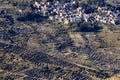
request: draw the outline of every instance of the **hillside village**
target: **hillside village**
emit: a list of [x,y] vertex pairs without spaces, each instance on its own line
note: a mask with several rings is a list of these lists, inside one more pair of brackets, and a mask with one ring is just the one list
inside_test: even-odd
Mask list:
[[118,2],[119,0],[0,0],[0,80],[120,80],[120,6]]
[[[85,13],[85,10],[80,6],[73,7],[76,5],[77,5],[78,2],[77,2],[73,0],[70,1],[65,3],[62,3],[58,1],[57,0],[54,4],[50,2],[35,2],[33,6],[34,8],[34,12],[38,14],[41,14],[43,16],[48,16],[50,20],[55,21],[66,24],[73,22],[84,22],[82,21],[89,22],[97,22],[106,23],[110,23],[115,25],[116,23],[117,25],[120,17],[120,12],[119,10],[115,11],[112,11],[110,10],[106,7],[99,7],[95,9],[92,9],[94,10],[90,13]],[[79,2],[80,4],[80,1]]]

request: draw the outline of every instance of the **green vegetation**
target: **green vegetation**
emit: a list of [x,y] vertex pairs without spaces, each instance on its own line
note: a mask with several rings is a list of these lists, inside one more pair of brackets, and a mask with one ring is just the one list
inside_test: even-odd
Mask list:
[[94,23],[88,23],[84,22],[82,23],[78,23],[78,30],[77,28],[78,31],[87,32],[96,32],[101,30],[102,28],[103,27],[98,25],[100,24],[96,22]]
[[12,80],[14,79],[9,76],[0,75],[0,80]]
[[[66,25],[59,23],[53,22],[48,19],[48,17],[43,17],[40,15],[33,12],[32,13],[32,9],[31,4],[33,4],[33,1],[29,0],[0,0],[0,4],[4,6],[0,6],[1,11],[0,20],[0,75],[0,80],[11,80],[15,79],[26,80],[32,80],[37,79],[44,80],[42,79],[56,80],[60,79],[67,80],[75,79],[76,80],[80,79],[80,80],[84,79],[87,80],[103,80],[116,74],[120,72],[119,69],[118,71],[120,60],[119,62],[120,55],[119,57],[120,40],[119,35],[120,37],[120,29],[119,25],[117,26],[109,24],[102,24],[97,22],[93,23],[86,22],[76,23],[74,22]],[[83,0],[83,3],[76,5],[80,5],[84,7],[89,13],[90,7],[107,6],[105,1],[97,0]],[[23,11],[24,12],[20,14],[18,11],[22,9]],[[109,4],[110,8],[116,8],[112,6],[114,5]],[[55,0],[47,0],[50,1],[57,1]],[[72,7],[76,8],[76,6]]]
[[96,23],[83,22],[81,23],[70,23],[70,27],[69,25],[68,30],[68,31],[72,32],[70,31],[77,32],[98,32],[102,30],[103,28],[102,24],[101,26],[100,24],[102,23],[94,22]]

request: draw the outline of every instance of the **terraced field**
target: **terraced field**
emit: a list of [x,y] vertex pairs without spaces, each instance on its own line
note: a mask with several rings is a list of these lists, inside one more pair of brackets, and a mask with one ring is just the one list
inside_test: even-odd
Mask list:
[[[45,17],[42,17],[38,15],[33,13],[30,6],[32,2],[30,4],[30,0],[24,0],[23,4],[17,0],[0,0],[0,80],[120,80],[119,76],[120,72],[120,37],[119,39],[120,33],[120,25],[104,24],[100,24],[96,25],[103,27],[97,31],[93,30],[93,25],[88,27],[93,31],[82,31],[80,30],[81,28],[80,24],[74,23],[67,25],[59,24],[61,23],[52,22]],[[23,9],[23,13],[19,13],[19,12],[22,8]],[[81,23],[82,27],[86,25]],[[88,25],[89,23],[85,23]],[[87,29],[88,26],[85,28]]]

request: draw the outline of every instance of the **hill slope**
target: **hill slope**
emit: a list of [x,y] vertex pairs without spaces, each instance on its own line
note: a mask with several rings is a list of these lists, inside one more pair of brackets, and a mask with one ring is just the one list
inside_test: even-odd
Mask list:
[[[118,25],[104,24],[97,24],[97,26],[102,26],[102,28],[98,31],[94,31],[93,24],[85,23],[87,24],[82,24],[72,23],[68,25],[64,25],[59,23],[53,22],[52,22],[45,17],[42,17],[37,14],[33,13],[31,9],[32,2],[29,0],[24,0],[24,2],[17,0],[3,0],[1,1],[0,2],[0,63],[0,80],[9,80],[7,79],[14,80],[41,80],[45,79],[50,80],[101,80],[112,80],[117,79],[116,75],[120,73],[120,37],[119,39],[120,33],[120,26]],[[89,28],[93,31],[81,31],[81,26],[79,25],[86,26],[85,30]],[[23,12],[21,14],[21,8]],[[85,2],[85,4],[90,4]],[[93,25],[92,26],[88,26],[89,25]]]

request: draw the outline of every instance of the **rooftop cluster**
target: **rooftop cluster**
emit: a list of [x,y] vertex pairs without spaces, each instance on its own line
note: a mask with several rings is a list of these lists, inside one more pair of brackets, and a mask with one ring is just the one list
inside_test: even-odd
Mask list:
[[50,2],[35,2],[33,6],[34,8],[35,13],[41,14],[43,16],[48,16],[50,20],[60,22],[66,24],[70,23],[71,22],[84,22],[82,21],[89,22],[94,22],[109,23],[116,24],[119,19],[120,15],[120,11],[114,11],[114,12],[108,9],[106,8],[108,7],[100,7],[96,8],[94,12],[88,13],[85,12],[85,9],[81,8],[83,7],[77,6],[76,6],[78,2],[77,2],[73,0],[68,1],[70,2],[62,3],[58,1],[54,2],[54,4]]

